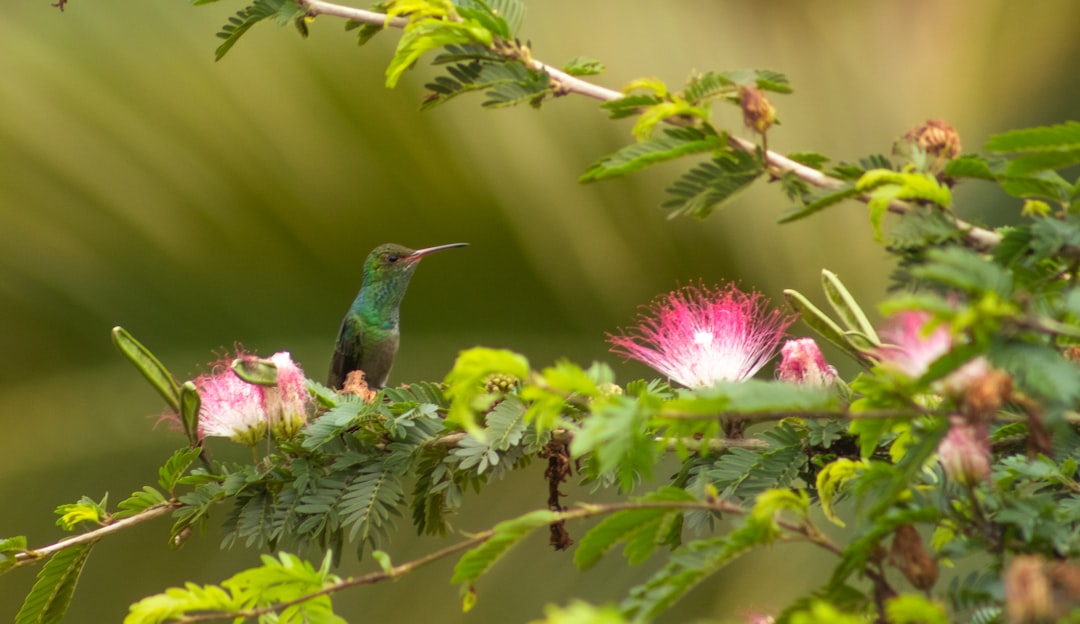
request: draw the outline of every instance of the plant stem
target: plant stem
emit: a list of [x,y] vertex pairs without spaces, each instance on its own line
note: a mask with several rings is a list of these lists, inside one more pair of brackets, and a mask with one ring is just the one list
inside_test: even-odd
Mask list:
[[[622,92],[595,84],[534,59],[522,59],[531,69],[546,72],[552,81],[558,84],[560,93],[573,93],[604,102],[616,100],[624,97]],[[327,15],[359,22],[395,28],[405,28],[409,22],[404,17],[387,20],[385,14],[319,0],[296,0],[298,4],[306,9],[309,16]],[[839,189],[847,184],[843,181],[829,176],[821,171],[797,162],[783,155],[767,150],[762,150],[765,161],[774,174],[791,173],[808,184],[825,189]],[[955,223],[971,244],[979,248],[990,248],[1001,242],[1001,235],[994,231],[978,227],[955,218]],[[751,154],[757,154],[758,146],[752,141],[729,134],[728,141],[731,146]],[[888,203],[888,211],[902,215],[915,210],[915,206],[905,201],[893,200]],[[869,195],[858,198],[864,202],[869,201]]]

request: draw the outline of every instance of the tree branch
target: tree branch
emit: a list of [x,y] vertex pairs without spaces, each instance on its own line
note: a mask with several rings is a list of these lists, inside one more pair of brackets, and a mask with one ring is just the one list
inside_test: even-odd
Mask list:
[[148,508],[136,514],[107,524],[99,528],[64,539],[40,548],[15,554],[15,565],[19,566],[34,563],[67,548],[96,541],[102,538],[130,527],[168,514],[181,505],[178,501],[171,500]]
[[[622,92],[598,85],[531,58],[523,60],[530,68],[547,73],[551,80],[558,84],[562,92],[573,93],[603,102],[616,100],[625,96]],[[387,20],[385,14],[319,0],[296,0],[298,4],[306,9],[309,16],[327,15],[356,21],[362,23],[403,29],[409,22],[404,17]],[[807,183],[818,188],[835,189],[845,186],[845,182],[827,175],[821,171],[797,162],[783,155],[766,149],[763,153],[765,161],[773,174],[790,173]],[[968,241],[979,248],[993,247],[1001,241],[1001,237],[997,232],[975,226],[956,218],[955,225],[964,232]],[[759,147],[752,141],[728,134],[728,142],[733,147],[755,155]],[[915,205],[899,200],[891,200],[888,205],[888,210],[900,216],[915,210]],[[863,195],[858,198],[864,202],[869,201],[869,196]]]
[[[255,618],[352,587],[371,584],[396,578],[461,551],[476,547],[496,535],[495,529],[488,529],[470,538],[421,557],[385,570],[345,579],[295,599],[258,608],[229,613],[221,612],[203,613],[189,617],[177,618],[178,622],[190,623]],[[576,520],[628,510],[658,508],[686,510],[704,510],[734,515],[744,516],[749,513],[746,509],[729,501],[717,499],[696,501],[639,501],[597,504],[585,504],[577,508],[557,513],[557,521]],[[802,524],[776,518],[776,525],[836,555],[842,554],[843,550],[808,521]]]

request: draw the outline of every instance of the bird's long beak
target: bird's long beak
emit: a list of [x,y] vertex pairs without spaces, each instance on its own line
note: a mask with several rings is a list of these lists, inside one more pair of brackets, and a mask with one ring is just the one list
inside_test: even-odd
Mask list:
[[468,246],[468,243],[450,243],[452,244],[447,244],[420,249],[414,251],[407,257],[411,260],[417,260],[426,255],[443,250]]

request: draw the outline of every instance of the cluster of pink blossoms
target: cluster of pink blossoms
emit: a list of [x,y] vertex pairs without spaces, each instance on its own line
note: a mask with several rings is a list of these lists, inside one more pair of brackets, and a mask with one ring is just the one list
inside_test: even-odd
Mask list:
[[[268,358],[277,369],[277,383],[273,386],[263,386],[249,383],[239,378],[225,361],[215,365],[212,372],[199,377],[194,381],[201,400],[198,427],[199,437],[226,437],[252,447],[266,437],[269,432],[280,438],[289,438],[295,435],[306,422],[309,398],[304,373],[287,352],[279,352]],[[241,355],[250,358],[255,356]]]
[[[701,285],[685,286],[656,299],[638,319],[638,325],[622,333],[607,336],[614,353],[643,362],[669,378],[689,388],[708,387],[722,381],[743,381],[753,376],[773,357],[786,331],[796,317],[768,307],[766,299],[758,292],[745,293],[730,284],[725,287],[711,288]],[[828,386],[835,379],[837,371],[827,364],[811,338],[787,342],[777,374],[784,381]]]
[[[881,333],[887,344],[878,349],[876,354],[881,364],[916,380],[927,372],[932,363],[950,351],[954,345],[954,340],[946,325],[931,326],[932,316],[924,311],[905,311],[896,315]],[[949,430],[938,446],[938,458],[947,477],[954,482],[971,487],[988,478],[991,472],[991,447],[987,424],[980,413],[951,416]],[[998,385],[1009,378],[993,372],[988,361],[980,356],[964,364],[934,385],[935,390],[971,404],[970,390],[998,395],[1007,389],[985,387]]]

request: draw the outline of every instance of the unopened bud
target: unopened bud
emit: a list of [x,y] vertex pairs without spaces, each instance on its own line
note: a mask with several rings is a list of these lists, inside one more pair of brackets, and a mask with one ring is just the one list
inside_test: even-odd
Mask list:
[[827,387],[832,385],[838,377],[836,369],[826,362],[816,342],[811,337],[785,341],[781,349],[781,360],[776,369],[776,377],[781,381],[794,384],[821,387]]
[[931,119],[924,124],[906,133],[903,138],[913,142],[927,154],[946,159],[953,159],[961,153],[962,149],[960,138],[958,133],[953,127],[943,120],[937,119]]
[[984,357],[980,356],[962,365],[939,382],[936,389],[961,400],[964,413],[974,419],[990,419],[1012,395],[1012,377],[1006,373],[992,368]]
[[974,423],[962,417],[952,416],[950,430],[938,445],[939,460],[947,477],[956,483],[970,487],[979,484],[989,477],[991,471],[990,440],[985,422]]
[[906,524],[898,527],[895,533],[892,545],[891,556],[893,562],[911,584],[917,589],[925,591],[930,589],[936,582],[939,572],[937,561],[930,554],[924,546],[921,536],[913,525]]
[[1049,620],[1053,615],[1053,597],[1050,581],[1047,575],[1042,558],[1035,555],[1017,555],[1009,565],[1004,574],[1005,608],[1007,620],[1012,624],[1032,624]]
[[520,381],[516,376],[505,373],[493,373],[484,379],[484,383],[485,391],[490,394],[507,394],[512,392],[517,389]]
[[755,87],[743,86],[740,90],[740,101],[745,125],[763,135],[776,121],[776,111],[763,92]]

